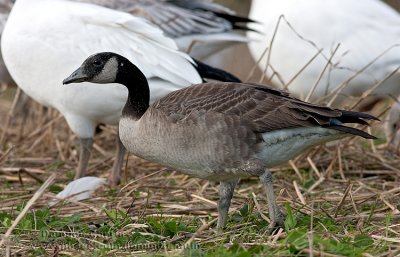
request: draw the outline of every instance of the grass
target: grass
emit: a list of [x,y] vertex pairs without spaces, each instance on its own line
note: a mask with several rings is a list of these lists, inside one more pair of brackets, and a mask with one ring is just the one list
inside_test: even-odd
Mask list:
[[[372,214],[366,217],[363,226],[359,226],[359,218],[352,218],[339,222],[334,218],[317,210],[329,208],[329,204],[322,203],[313,205],[315,212],[308,216],[305,205],[301,208],[295,207],[288,203],[285,204],[287,215],[285,223],[285,232],[279,231],[275,236],[268,236],[268,223],[255,211],[250,197],[242,206],[231,214],[226,231],[218,233],[211,229],[203,233],[183,252],[188,256],[283,256],[306,255],[312,251],[323,252],[325,256],[362,256],[366,253],[375,256],[386,253],[396,244],[371,237],[380,230],[386,237],[398,234],[390,231],[391,221],[391,215],[389,210],[382,219],[375,219],[373,215],[377,209],[375,205],[365,205],[364,212]],[[88,221],[81,212],[75,212],[65,216],[60,209],[51,210],[45,206],[29,212],[19,224],[13,236],[13,248],[25,249],[25,254],[41,256],[44,252],[63,251],[66,256],[78,253],[87,254],[90,247],[92,256],[115,255],[123,255],[129,252],[149,254],[176,255],[175,250],[183,245],[196,231],[201,226],[202,221],[209,222],[214,218],[210,215],[202,218],[190,215],[184,215],[180,217],[170,217],[163,215],[163,210],[159,209],[160,214],[155,216],[133,216],[122,209],[104,207],[101,211],[102,215],[95,219],[95,223]],[[12,213],[0,213],[3,229],[10,226],[15,214],[22,210],[24,204],[19,204]],[[343,211],[340,217],[351,216],[351,212]],[[32,245],[38,248],[32,249]]]

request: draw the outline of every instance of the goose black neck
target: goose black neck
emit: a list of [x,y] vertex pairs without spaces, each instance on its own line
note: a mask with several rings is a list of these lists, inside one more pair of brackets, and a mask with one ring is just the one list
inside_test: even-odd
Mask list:
[[131,63],[124,62],[123,66],[120,66],[115,82],[125,85],[128,89],[128,98],[122,112],[122,116],[127,117],[127,116],[135,119],[139,119],[145,113],[149,106],[150,96],[149,88],[147,80],[145,76],[136,66]]

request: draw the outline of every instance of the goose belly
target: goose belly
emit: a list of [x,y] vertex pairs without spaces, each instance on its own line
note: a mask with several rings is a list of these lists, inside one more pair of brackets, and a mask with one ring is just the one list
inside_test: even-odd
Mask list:
[[187,123],[181,124],[157,122],[157,119],[147,119],[148,122],[134,121],[132,118],[122,117],[119,126],[120,137],[122,142],[128,151],[139,157],[162,165],[189,175],[210,180],[223,180],[235,177],[249,176],[239,168],[249,157],[254,155],[254,149],[234,140],[229,134],[224,126],[217,122],[211,125],[207,125],[200,121],[193,124]]
[[264,133],[262,135],[264,143],[262,151],[257,154],[257,158],[262,159],[268,168],[285,163],[303,152],[309,148],[323,143],[345,137],[347,134],[335,130],[318,127],[311,127],[307,128],[299,128],[287,129]]

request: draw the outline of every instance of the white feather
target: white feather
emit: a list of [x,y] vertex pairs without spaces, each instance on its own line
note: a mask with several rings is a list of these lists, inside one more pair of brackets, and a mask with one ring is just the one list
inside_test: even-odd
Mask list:
[[55,199],[49,202],[50,207],[56,205],[60,201],[65,200],[69,200],[73,202],[81,201],[90,198],[94,192],[102,186],[106,184],[106,180],[104,178],[90,177],[82,177],[82,178],[75,180],[70,183],[60,192],[56,196],[57,199]]

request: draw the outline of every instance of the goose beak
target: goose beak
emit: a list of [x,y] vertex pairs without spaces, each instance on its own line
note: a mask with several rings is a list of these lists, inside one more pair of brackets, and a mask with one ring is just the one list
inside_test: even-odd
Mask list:
[[77,70],[73,72],[70,76],[63,80],[63,84],[78,83],[87,81],[88,77],[84,74],[82,72],[80,68],[77,69]]

